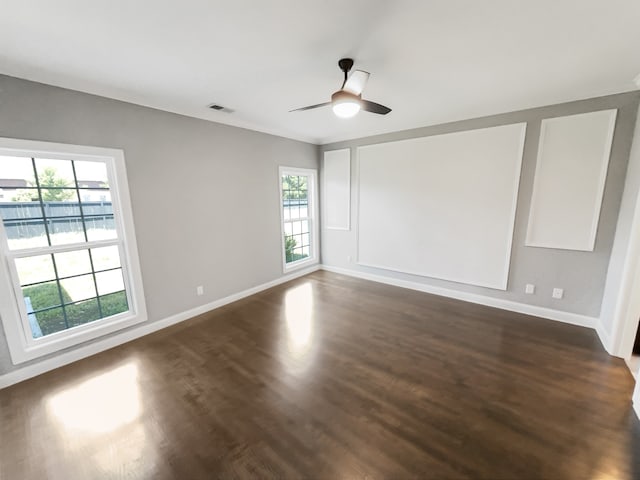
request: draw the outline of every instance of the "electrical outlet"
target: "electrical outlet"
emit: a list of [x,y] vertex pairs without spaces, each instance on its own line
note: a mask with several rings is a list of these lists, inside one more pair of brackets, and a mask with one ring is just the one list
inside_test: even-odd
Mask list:
[[197,286],[196,291],[196,293],[198,296],[202,296],[204,294],[204,290],[203,286]]
[[552,298],[558,299],[562,299],[563,297],[563,289],[561,288],[554,288],[552,294]]
[[525,293],[528,294],[534,294],[535,292],[535,285],[531,284],[526,284],[525,289]]

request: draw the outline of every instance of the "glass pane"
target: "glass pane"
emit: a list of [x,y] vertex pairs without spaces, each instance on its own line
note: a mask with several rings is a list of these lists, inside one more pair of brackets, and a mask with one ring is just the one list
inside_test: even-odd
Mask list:
[[292,223],[293,233],[294,235],[299,234],[302,232],[301,229],[302,224],[298,221],[299,222],[294,222]]
[[104,215],[106,216],[84,218],[87,231],[87,236],[89,241],[94,241],[116,239],[117,235],[115,228],[115,223],[113,215]]
[[301,231],[304,232],[309,232],[309,223],[307,220],[303,220],[302,222],[301,220]]
[[70,298],[71,302],[77,302],[81,300],[85,300],[97,296],[94,282],[92,274],[75,277],[60,280],[61,287],[66,291]]
[[0,188],[5,189],[12,189],[29,186],[35,186],[35,182],[33,166],[31,158],[23,157],[0,156]]
[[310,244],[309,241],[309,235],[310,234],[306,233],[302,235],[302,246],[307,246]]
[[109,190],[92,190],[80,189],[80,195],[82,202],[83,213],[85,216],[94,215],[102,215],[113,214],[113,210],[111,198],[111,194]]
[[68,217],[70,218],[52,219],[47,220],[51,242],[52,245],[61,245],[73,243],[80,243],[85,242],[83,223],[80,217]]
[[294,232],[293,231],[292,223],[288,222],[284,224],[284,230],[286,235],[290,235]]
[[24,187],[35,187],[33,165],[31,158],[0,156],[0,215],[3,219],[8,238],[9,248],[13,250],[25,248],[44,246],[48,245],[42,220],[33,221],[28,219],[43,217],[39,202],[37,189]]
[[55,279],[55,273],[52,260],[50,254],[30,257],[19,258],[15,259],[15,264],[17,269],[19,280],[21,285],[26,285],[35,283],[39,283]]
[[0,188],[0,193],[3,197],[0,197],[0,216],[4,219],[13,219],[40,218],[43,216],[42,209],[39,201],[38,192],[36,188],[22,189],[4,189]]
[[287,208],[289,208],[290,216],[291,219],[295,219],[299,218],[300,214],[300,208],[297,206],[291,206]]
[[286,236],[285,234],[285,259],[286,263],[293,261],[293,251],[295,247],[295,241],[293,237],[291,236]]
[[100,297],[100,301],[102,310],[103,317],[111,316],[120,313],[125,312],[129,310],[126,293],[123,291],[118,292],[103,296]]
[[64,330],[68,328],[65,319],[63,309],[60,307],[29,314],[29,321],[31,328],[33,337],[36,338],[40,336],[44,336]]
[[20,220],[4,221],[5,230],[7,235],[9,248],[11,250],[48,246],[48,242],[44,225],[44,221],[41,219],[39,220]]
[[91,265],[88,250],[78,250],[67,252],[54,254],[58,276],[60,278],[61,278],[83,274],[91,272]]
[[306,246],[302,248],[302,253],[304,257],[308,257],[309,255],[310,250],[308,246]]
[[95,248],[91,249],[91,254],[93,261],[94,270],[97,271],[121,267],[121,265],[118,246],[114,245],[114,246]]
[[75,161],[74,163],[78,185],[78,187],[83,188],[95,189],[98,188],[109,188],[106,164],[102,162],[80,161]]
[[98,273],[96,273],[96,278],[98,289],[98,295],[104,295],[119,291],[124,290],[124,284],[121,269],[117,269]]
[[101,318],[97,298],[93,298],[91,299],[65,306],[69,327],[73,327],[94,321]]
[[41,191],[45,215],[47,217],[65,217],[80,216],[80,207],[78,201],[77,191],[72,189],[48,188],[50,189],[43,188]]
[[44,159],[36,158],[35,161],[39,185],[44,191],[45,187],[75,187],[74,176],[73,174],[72,161],[68,160],[62,160]]
[[[27,306],[27,311],[35,311],[52,307],[61,305],[59,289],[56,281],[51,281],[23,288],[22,290]],[[67,294],[65,300],[70,300]],[[64,292],[62,297],[65,297]]]
[[309,216],[308,208],[305,200],[301,200],[301,204],[299,214],[301,218],[304,218]]

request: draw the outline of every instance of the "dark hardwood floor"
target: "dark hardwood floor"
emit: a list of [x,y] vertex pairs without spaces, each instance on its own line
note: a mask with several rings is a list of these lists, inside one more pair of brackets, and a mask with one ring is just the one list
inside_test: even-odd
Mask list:
[[0,391],[0,475],[1,479],[197,478],[414,478],[557,479],[606,480],[640,478],[640,423],[631,409],[632,378],[623,361],[608,356],[591,330],[323,272],[317,272],[149,336]]

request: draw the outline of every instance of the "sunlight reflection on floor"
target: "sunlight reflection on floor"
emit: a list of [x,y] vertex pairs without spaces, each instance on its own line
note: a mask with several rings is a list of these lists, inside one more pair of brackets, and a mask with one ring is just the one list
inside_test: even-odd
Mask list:
[[312,347],[314,338],[313,293],[311,283],[306,283],[288,291],[285,297],[286,339],[286,350],[284,359],[290,373],[301,374],[310,366],[312,359]]
[[102,433],[113,431],[137,419],[141,411],[141,406],[139,388],[137,380],[138,374],[137,364],[131,362],[52,396],[47,403],[47,407],[54,417],[68,430],[78,430]]

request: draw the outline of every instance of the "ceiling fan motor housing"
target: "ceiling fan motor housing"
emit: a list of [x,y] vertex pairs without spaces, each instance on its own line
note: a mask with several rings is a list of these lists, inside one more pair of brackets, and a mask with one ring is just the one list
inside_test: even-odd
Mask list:
[[343,90],[339,90],[332,94],[331,99],[331,103],[335,104],[338,103],[346,103],[344,102],[355,103],[353,102],[359,103],[361,99],[361,95],[356,95],[350,92]]

